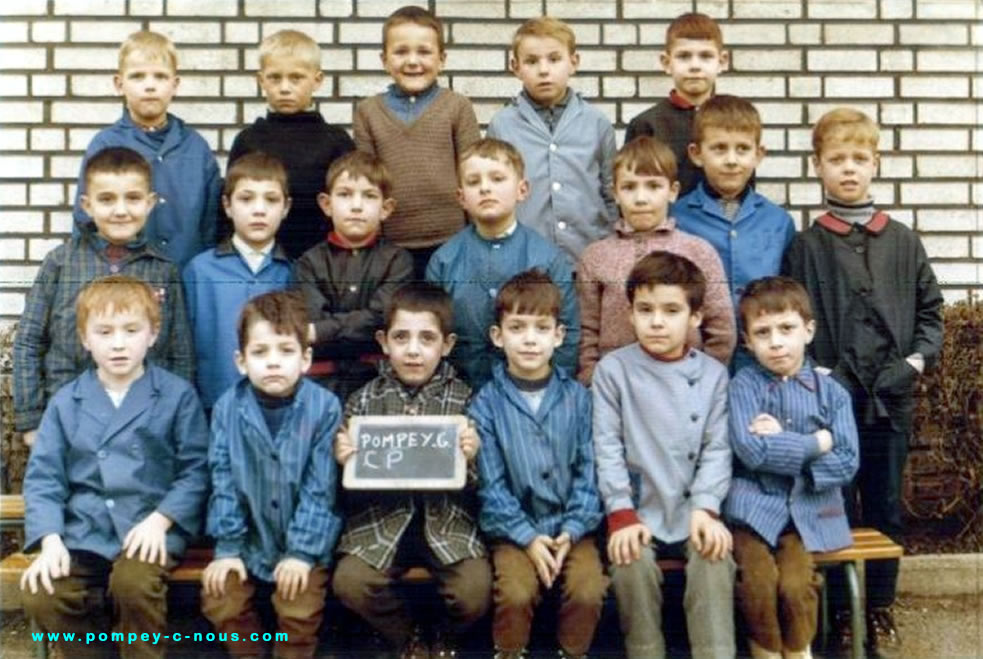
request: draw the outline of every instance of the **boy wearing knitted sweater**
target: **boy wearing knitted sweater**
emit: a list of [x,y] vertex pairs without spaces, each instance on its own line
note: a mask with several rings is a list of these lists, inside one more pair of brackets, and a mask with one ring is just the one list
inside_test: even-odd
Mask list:
[[465,225],[465,216],[456,200],[456,165],[461,153],[480,138],[479,127],[470,100],[439,85],[437,81],[446,59],[442,23],[431,12],[416,6],[407,6],[393,12],[384,23],[381,58],[386,72],[394,79],[386,91],[359,103],[352,121],[356,147],[380,158],[391,173],[397,207],[385,225],[384,234],[386,239],[410,250],[414,260],[414,273],[421,279],[432,253]]
[[635,341],[630,321],[630,308],[624,293],[624,283],[631,269],[639,259],[654,250],[664,250],[687,257],[700,268],[708,282],[702,325],[688,336],[689,345],[699,348],[725,365],[729,362],[735,343],[733,308],[720,259],[713,247],[705,241],[675,228],[675,220],[668,216],[669,203],[675,199],[679,187],[675,157],[667,145],[651,137],[642,136],[624,146],[615,158],[614,193],[622,216],[615,226],[615,234],[590,245],[583,252],[577,268],[577,286],[581,310],[581,335],[578,376],[582,383],[589,385],[595,365],[604,354]]
[[521,153],[531,184],[528,198],[517,210],[518,220],[561,248],[575,262],[588,244],[611,234],[617,213],[611,191],[612,167],[616,147],[613,127],[608,119],[567,86],[579,63],[574,33],[568,25],[556,19],[544,16],[526,21],[517,31],[513,39],[510,69],[522,81],[523,89],[509,105],[495,114],[488,126],[487,135],[513,144]]
[[285,164],[289,184],[290,210],[275,238],[292,261],[322,241],[325,234],[323,218],[315,200],[322,189],[327,170],[335,159],[354,149],[354,144],[345,130],[325,122],[320,112],[311,108],[312,98],[323,82],[318,44],[306,34],[293,30],[281,30],[265,38],[259,45],[260,70],[256,76],[269,105],[266,116],[257,119],[237,135],[230,150],[228,161],[230,167],[242,155],[257,151],[273,154]]

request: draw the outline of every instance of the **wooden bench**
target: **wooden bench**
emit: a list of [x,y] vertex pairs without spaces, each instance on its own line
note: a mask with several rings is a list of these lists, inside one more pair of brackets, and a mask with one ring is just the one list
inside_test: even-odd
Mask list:
[[[852,530],[853,546],[839,551],[815,554],[814,558],[818,566],[825,568],[842,564],[845,568],[849,593],[853,642],[852,657],[858,659],[864,658],[865,617],[862,599],[865,591],[863,564],[867,561],[900,558],[904,552],[901,547],[879,531],[869,528],[858,528]],[[3,611],[20,609],[19,581],[21,576],[33,559],[22,553],[15,553],[0,561],[0,602]],[[169,575],[169,580],[174,583],[196,584],[200,582],[201,574],[212,557],[212,549],[190,548],[182,561]],[[23,526],[24,504],[21,495],[0,495],[0,527]],[[430,572],[424,567],[413,567],[400,578],[406,584],[426,584],[432,580]],[[675,559],[661,559],[659,567],[666,572],[682,570],[685,562]],[[825,590],[822,601],[822,617],[825,627],[828,620],[828,606]],[[36,645],[40,657],[47,657],[46,643]],[[32,631],[40,631],[35,629],[32,621]]]

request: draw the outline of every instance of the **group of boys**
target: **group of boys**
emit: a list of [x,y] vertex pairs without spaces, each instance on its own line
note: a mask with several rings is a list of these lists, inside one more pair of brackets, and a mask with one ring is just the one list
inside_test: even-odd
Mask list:
[[[798,237],[790,216],[753,189],[754,170],[763,156],[760,117],[749,101],[713,93],[716,76],[728,66],[719,27],[705,15],[685,14],[670,25],[661,59],[675,86],[669,98],[630,122],[627,144],[616,154],[612,125],[567,85],[579,62],[571,28],[550,17],[531,19],[514,36],[510,66],[524,88],[481,137],[470,101],[436,83],[445,59],[442,24],[427,10],[409,6],[393,13],[383,27],[382,61],[394,84],[356,108],[353,141],[309,107],[322,78],[317,43],[297,31],[278,31],[260,44],[258,80],[271,108],[234,142],[224,183],[203,139],[166,110],[177,86],[176,53],[165,37],[142,31],[124,42],[114,83],[127,102],[122,120],[96,136],[82,165],[74,236],[47,256],[28,299],[15,344],[15,424],[32,448],[25,486],[27,547],[42,550],[22,579],[25,611],[48,629],[81,633],[100,627],[107,582],[118,633],[163,631],[166,621],[166,576],[204,525],[216,548],[202,579],[202,610],[235,656],[263,655],[256,598],[270,596],[284,640],[275,644],[277,657],[312,656],[329,588],[403,656],[452,656],[462,634],[493,605],[492,636],[498,657],[525,656],[536,607],[550,591],[558,591],[557,642],[563,657],[586,655],[610,584],[629,657],[664,656],[660,557],[686,558],[685,612],[694,657],[734,656],[733,595],[748,625],[750,651],[756,657],[810,657],[821,581],[810,554],[850,544],[848,518],[900,533],[900,492],[915,376],[936,359],[941,343],[941,295],[917,235],[875,208],[868,190],[878,164],[878,127],[859,111],[834,109],[815,126],[813,163],[826,191],[827,212]],[[358,451],[347,430],[352,415],[468,415],[458,435],[469,473],[462,491],[338,493],[338,469]],[[898,643],[890,614],[898,563],[881,562],[867,568],[869,647],[885,653]],[[427,648],[397,582],[408,566],[428,565],[446,611]],[[141,641],[120,648],[124,655],[160,655],[164,647]],[[843,502],[859,468],[860,516]],[[217,246],[219,200],[232,228]],[[72,652],[110,651],[96,644]]]

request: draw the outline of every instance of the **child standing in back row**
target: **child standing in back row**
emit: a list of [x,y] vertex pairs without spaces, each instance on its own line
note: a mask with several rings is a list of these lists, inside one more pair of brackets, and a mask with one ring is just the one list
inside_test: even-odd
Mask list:
[[511,143],[521,153],[531,185],[528,198],[517,209],[518,220],[561,248],[574,264],[587,244],[611,234],[617,213],[611,191],[612,167],[616,147],[613,127],[607,118],[567,85],[579,65],[574,33],[568,25],[551,17],[529,19],[518,29],[513,39],[510,69],[522,81],[523,89],[510,105],[498,112],[489,123],[487,135]]
[[481,136],[470,100],[439,85],[437,80],[446,60],[443,27],[439,19],[427,10],[416,6],[407,6],[392,12],[383,25],[382,63],[393,80],[387,91],[358,103],[353,120],[353,130],[357,147],[381,159],[393,177],[393,196],[399,204],[385,226],[384,237],[400,246],[409,249],[413,257],[415,276],[421,280],[432,253],[465,225],[465,217],[455,198],[456,166],[461,153]]

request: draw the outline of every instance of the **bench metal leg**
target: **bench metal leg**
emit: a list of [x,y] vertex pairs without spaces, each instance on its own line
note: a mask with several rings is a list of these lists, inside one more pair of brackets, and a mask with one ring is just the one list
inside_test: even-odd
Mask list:
[[856,564],[848,561],[844,566],[850,598],[852,637],[852,659],[864,659],[865,616],[861,598],[863,594]]
[[30,621],[30,631],[32,635],[32,639],[34,638],[33,634],[38,633],[42,634],[42,641],[33,644],[35,656],[39,659],[48,659],[48,643],[47,636],[33,618]]

